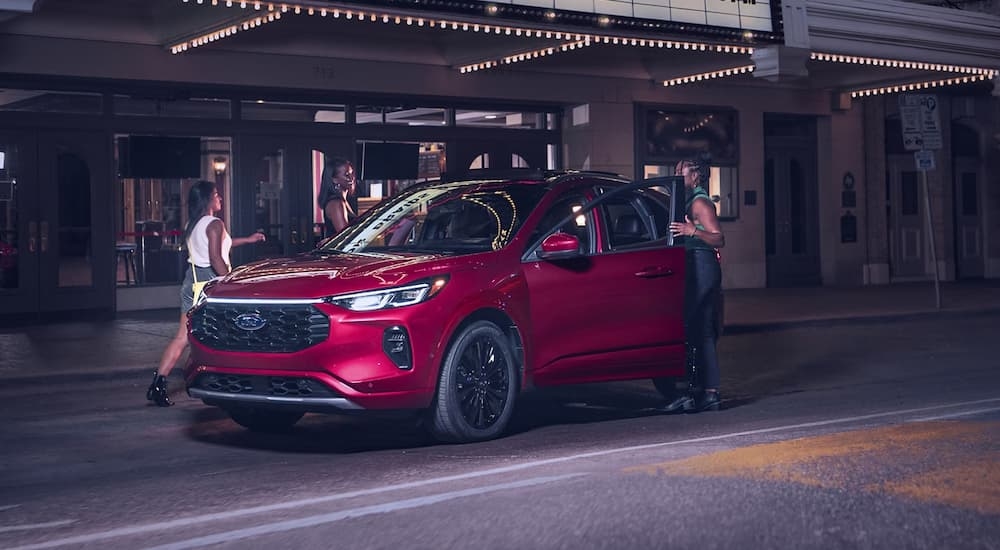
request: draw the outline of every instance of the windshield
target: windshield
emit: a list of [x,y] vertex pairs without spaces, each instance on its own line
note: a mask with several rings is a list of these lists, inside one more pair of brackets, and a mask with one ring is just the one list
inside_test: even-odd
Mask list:
[[460,254],[481,252],[500,249],[510,242],[526,218],[548,189],[548,186],[535,183],[515,183],[491,181],[436,183],[411,189],[372,208],[360,219],[319,248],[323,252],[369,253],[389,252],[440,253]]

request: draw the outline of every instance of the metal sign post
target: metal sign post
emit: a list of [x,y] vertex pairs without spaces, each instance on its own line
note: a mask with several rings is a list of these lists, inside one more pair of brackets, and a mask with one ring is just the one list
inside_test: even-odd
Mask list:
[[932,223],[931,206],[927,174],[927,170],[922,170],[922,183],[924,199],[926,227],[929,247],[934,270],[935,308],[941,310],[940,280],[938,263],[936,253],[936,249],[934,233]]
[[941,310],[940,277],[932,219],[927,172],[935,169],[935,159],[933,150],[941,149],[943,144],[939,119],[937,97],[932,94],[902,94],[899,98],[903,134],[904,148],[915,151],[914,156],[917,169],[921,172],[924,201],[926,235],[934,271],[935,307]]

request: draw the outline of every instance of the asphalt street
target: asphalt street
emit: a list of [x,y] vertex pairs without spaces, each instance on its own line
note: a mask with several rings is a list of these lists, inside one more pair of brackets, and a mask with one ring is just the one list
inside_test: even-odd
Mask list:
[[471,445],[441,445],[429,440],[411,418],[379,419],[309,415],[290,433],[274,435],[248,433],[214,410],[177,392],[178,405],[168,410],[147,406],[143,395],[147,378],[32,380],[1,387],[0,548],[623,548],[1000,548],[1000,362],[996,355],[997,313],[803,326],[724,336],[722,343],[724,411],[671,417],[655,411],[662,401],[647,381],[533,391],[522,396],[510,434],[499,440]]

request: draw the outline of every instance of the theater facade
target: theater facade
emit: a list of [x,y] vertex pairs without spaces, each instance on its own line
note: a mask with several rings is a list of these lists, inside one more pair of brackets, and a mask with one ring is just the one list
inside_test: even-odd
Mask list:
[[216,0],[109,0],[104,2],[0,0],[0,318],[51,318],[175,307],[186,258],[181,235],[186,220],[186,192],[197,179],[212,179],[223,192],[225,218],[234,236],[264,230],[267,243],[234,249],[234,264],[309,250],[326,233],[316,199],[323,159],[335,154],[353,159],[361,179],[356,207],[361,211],[416,182],[471,168],[593,169],[639,178],[668,174],[682,157],[704,156],[711,169],[711,190],[728,240],[723,257],[725,287],[849,286],[1000,277],[1000,15],[896,0],[513,0],[383,0],[367,2]]

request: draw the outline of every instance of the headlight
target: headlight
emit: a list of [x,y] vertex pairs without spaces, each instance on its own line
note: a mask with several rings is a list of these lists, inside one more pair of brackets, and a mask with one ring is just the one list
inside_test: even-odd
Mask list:
[[369,291],[340,295],[327,298],[327,302],[355,311],[372,311],[413,305],[427,300],[439,292],[448,281],[448,277],[437,277],[431,280],[389,289]]

